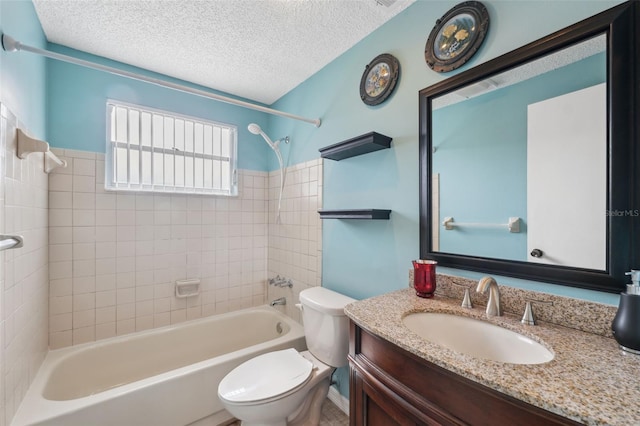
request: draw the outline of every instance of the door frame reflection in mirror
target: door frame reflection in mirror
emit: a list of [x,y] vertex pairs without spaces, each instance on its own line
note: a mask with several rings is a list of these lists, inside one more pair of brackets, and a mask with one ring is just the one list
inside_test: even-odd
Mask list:
[[[634,185],[638,178],[636,164],[640,163],[637,116],[639,99],[638,78],[633,72],[640,68],[640,5],[636,2],[627,2],[605,11],[422,90],[419,93],[420,146],[419,151],[420,173],[420,258],[437,260],[440,266],[477,271],[609,292],[618,292],[624,288],[625,272],[640,265],[639,249],[640,217],[632,213],[640,210],[640,185]],[[606,267],[604,271],[499,259],[439,252],[432,250],[432,161],[433,153],[431,104],[435,98],[576,44],[600,34],[607,36],[607,96],[609,107],[607,116],[608,130],[608,193],[606,209],[607,230]]]

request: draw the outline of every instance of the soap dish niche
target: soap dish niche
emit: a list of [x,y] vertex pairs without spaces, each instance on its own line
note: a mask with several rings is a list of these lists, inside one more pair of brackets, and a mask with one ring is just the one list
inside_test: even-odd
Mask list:
[[176,298],[186,298],[198,296],[200,293],[200,279],[189,279],[187,280],[177,280],[175,283],[175,294]]

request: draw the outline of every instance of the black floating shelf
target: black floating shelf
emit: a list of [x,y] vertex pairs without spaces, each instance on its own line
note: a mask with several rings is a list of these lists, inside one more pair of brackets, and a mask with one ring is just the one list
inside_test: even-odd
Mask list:
[[320,218],[323,219],[349,219],[372,220],[389,220],[391,210],[369,209],[349,209],[347,210],[343,209],[341,210],[319,210]]
[[319,149],[322,158],[326,158],[338,161],[348,158],[384,149],[389,149],[392,138],[375,132],[371,132],[342,142],[341,142]]

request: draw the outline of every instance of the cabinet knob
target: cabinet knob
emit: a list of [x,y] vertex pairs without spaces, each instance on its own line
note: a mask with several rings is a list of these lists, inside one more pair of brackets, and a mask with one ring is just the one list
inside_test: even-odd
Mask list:
[[536,258],[540,258],[543,256],[543,252],[542,250],[535,248],[537,249],[533,249],[530,254],[531,256]]

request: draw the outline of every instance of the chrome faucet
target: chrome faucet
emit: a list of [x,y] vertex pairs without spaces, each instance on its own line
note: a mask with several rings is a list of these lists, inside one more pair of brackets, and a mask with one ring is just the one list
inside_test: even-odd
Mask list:
[[489,292],[489,298],[487,303],[486,312],[487,317],[496,316],[501,316],[502,314],[500,304],[500,294],[498,285],[496,281],[491,277],[488,276],[481,279],[478,283],[476,290],[476,292],[483,293]]
[[280,298],[272,300],[270,303],[270,306],[282,305],[286,305],[286,298],[284,297],[280,297]]

